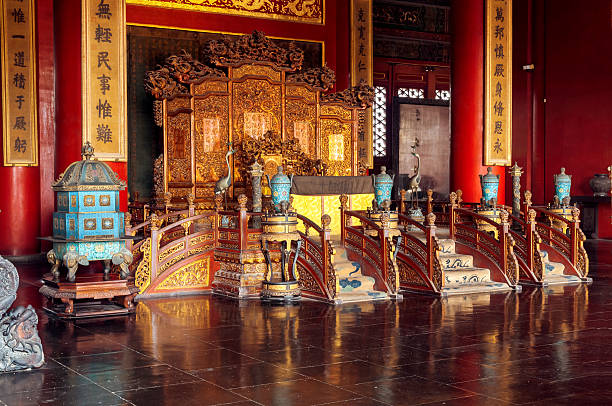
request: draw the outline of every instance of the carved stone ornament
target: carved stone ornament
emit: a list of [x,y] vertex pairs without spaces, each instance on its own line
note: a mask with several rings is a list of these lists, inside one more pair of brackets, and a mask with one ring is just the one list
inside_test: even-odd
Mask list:
[[293,74],[287,76],[286,83],[301,83],[309,85],[317,90],[326,91],[335,83],[336,79],[335,72],[326,65],[322,67],[315,67]]
[[300,49],[292,42],[289,45],[288,49],[277,45],[260,31],[255,30],[249,35],[242,36],[238,38],[227,36],[220,40],[214,40],[210,41],[205,45],[204,52],[210,61],[217,66],[225,66],[240,65],[252,62],[266,62],[275,65],[279,68],[285,70],[293,71],[301,69],[304,58],[304,52]]
[[362,79],[357,86],[353,86],[341,92],[321,95],[321,102],[340,103],[350,107],[361,108],[366,108],[371,107],[374,100],[374,89],[370,86]]
[[18,273],[13,264],[0,256],[0,371],[2,372],[22,370],[41,367],[44,363],[44,354],[41,342],[37,332],[38,316],[30,304],[26,307],[20,306],[7,311],[16,298],[19,281]]

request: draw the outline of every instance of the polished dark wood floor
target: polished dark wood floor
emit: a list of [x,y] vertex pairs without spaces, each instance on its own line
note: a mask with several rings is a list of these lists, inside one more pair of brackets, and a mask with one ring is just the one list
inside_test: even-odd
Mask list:
[[[588,245],[594,284],[540,289],[526,288],[520,293],[462,296],[444,300],[420,295],[407,295],[402,302],[366,303],[334,307],[307,301],[292,307],[270,307],[255,301],[241,303],[213,296],[160,299],[141,302],[133,316],[72,322],[59,321],[39,310],[39,329],[48,361],[43,370],[0,375],[0,404],[107,405],[291,405],[329,404],[334,405],[489,405],[528,404],[547,405],[612,404],[612,242],[596,242]],[[38,289],[42,267],[20,266],[21,286],[17,304],[31,303],[40,310],[42,304]]]

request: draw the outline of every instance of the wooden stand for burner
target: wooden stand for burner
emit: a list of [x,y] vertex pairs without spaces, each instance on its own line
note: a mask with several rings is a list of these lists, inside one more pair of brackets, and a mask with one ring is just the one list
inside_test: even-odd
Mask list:
[[133,300],[138,290],[134,283],[134,278],[120,279],[118,275],[113,274],[105,281],[102,274],[97,274],[78,276],[75,282],[69,282],[65,279],[55,280],[51,274],[47,272],[42,279],[43,285],[39,292],[47,298],[47,306],[43,308],[50,313],[62,318],[74,318],[95,317],[127,314],[133,312],[134,308]]

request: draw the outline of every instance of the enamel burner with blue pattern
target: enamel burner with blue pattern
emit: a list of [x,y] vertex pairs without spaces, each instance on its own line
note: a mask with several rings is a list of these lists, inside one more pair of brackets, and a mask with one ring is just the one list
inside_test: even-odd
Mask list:
[[488,166],[486,175],[479,175],[480,179],[481,186],[482,192],[482,198],[484,203],[487,204],[494,198],[497,199],[499,182],[500,175],[494,175],[492,172],[492,168]]
[[386,167],[382,165],[380,174],[376,175],[372,175],[373,179],[373,184],[375,195],[375,199],[378,206],[381,207],[383,202],[391,199],[391,194],[393,186],[394,177],[386,173]]
[[290,190],[292,185],[293,175],[289,178],[283,171],[283,167],[279,165],[278,171],[271,179],[266,175],[268,179],[268,183],[271,190],[272,199],[274,206],[279,206],[282,201],[289,202],[290,196]]
[[565,172],[565,168],[562,167],[559,174],[554,175],[555,193],[561,203],[564,198],[570,196],[571,182],[571,175],[567,175]]

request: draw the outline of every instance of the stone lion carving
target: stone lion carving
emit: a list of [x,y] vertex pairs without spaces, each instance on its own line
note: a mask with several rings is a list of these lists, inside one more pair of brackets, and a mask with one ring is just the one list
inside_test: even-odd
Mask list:
[[18,272],[12,263],[0,256],[0,372],[13,371],[41,367],[44,362],[44,355],[42,345],[37,330],[38,316],[30,304],[26,307],[20,306],[9,311],[8,309],[15,300],[19,282]]

